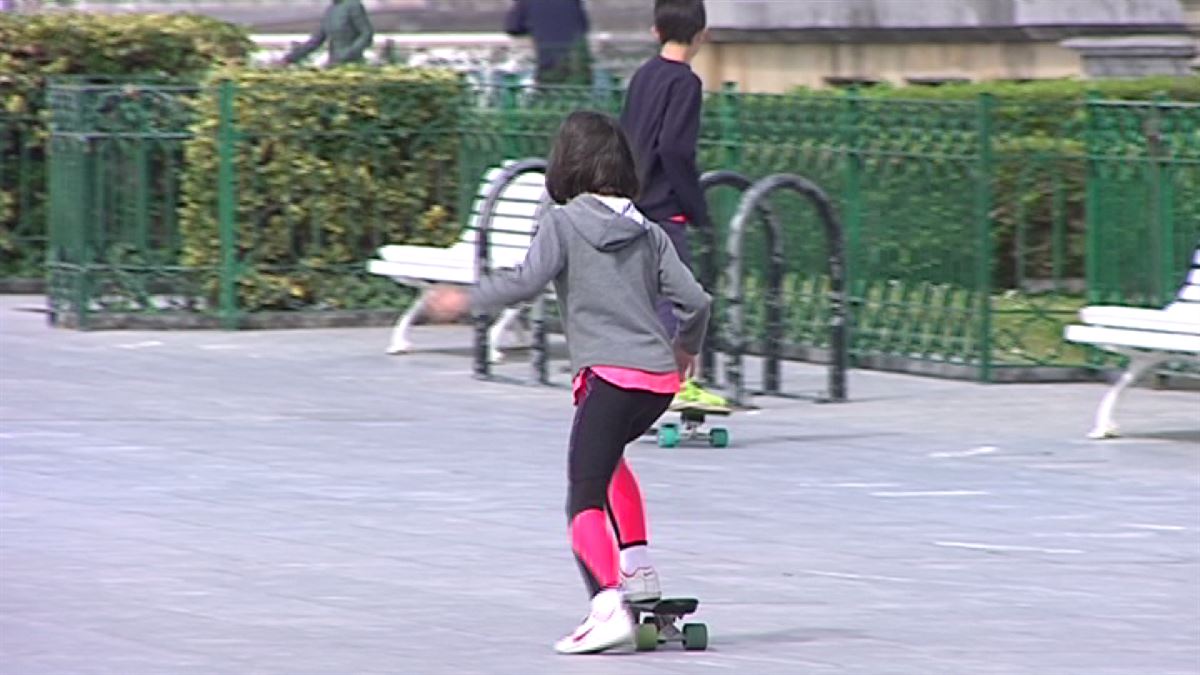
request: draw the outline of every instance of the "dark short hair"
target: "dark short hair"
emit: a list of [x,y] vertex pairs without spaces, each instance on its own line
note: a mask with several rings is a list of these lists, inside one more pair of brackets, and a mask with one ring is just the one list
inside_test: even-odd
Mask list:
[[590,111],[578,111],[570,114],[560,127],[549,158],[546,176],[546,189],[557,204],[564,204],[582,193],[593,193],[635,199],[639,192],[639,182],[634,157],[628,142],[618,123],[608,115]]
[[697,36],[706,28],[707,18],[703,0],[656,0],[654,7],[654,25],[662,43],[675,42],[685,44],[691,44]]

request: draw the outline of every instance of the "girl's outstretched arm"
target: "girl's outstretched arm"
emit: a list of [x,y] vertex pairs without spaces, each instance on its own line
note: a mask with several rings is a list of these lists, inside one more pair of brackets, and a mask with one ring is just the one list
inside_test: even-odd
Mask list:
[[451,321],[471,311],[490,313],[535,297],[545,289],[561,270],[567,258],[554,219],[545,216],[540,224],[522,264],[512,269],[494,271],[468,290],[455,287],[437,286],[426,295],[425,313],[429,319],[436,321]]

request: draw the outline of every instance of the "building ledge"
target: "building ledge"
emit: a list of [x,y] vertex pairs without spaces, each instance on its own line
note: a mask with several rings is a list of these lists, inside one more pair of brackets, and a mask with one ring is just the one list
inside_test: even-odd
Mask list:
[[814,26],[778,29],[712,28],[711,33],[713,43],[861,43],[877,44],[927,42],[938,43],[999,43],[1060,42],[1069,38],[1112,35],[1116,31],[1126,35],[1155,35],[1184,33],[1186,28],[1181,24],[1164,23],[1123,26],[1115,26],[1108,24],[1078,25],[940,27],[882,28],[876,27],[846,28]]
[[1062,46],[1078,53],[1082,59],[1085,74],[1090,77],[1138,77],[1152,75],[1166,75],[1187,76],[1193,73],[1198,53],[1197,42],[1193,36],[1184,34],[1171,35],[1111,36],[1075,38],[1062,41]]

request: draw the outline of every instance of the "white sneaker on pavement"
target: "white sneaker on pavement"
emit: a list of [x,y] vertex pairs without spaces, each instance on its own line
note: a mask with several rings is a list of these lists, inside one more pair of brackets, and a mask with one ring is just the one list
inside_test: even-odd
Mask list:
[[620,647],[632,649],[634,637],[634,626],[619,589],[607,589],[599,593],[592,599],[591,610],[589,614],[575,631],[555,643],[555,650],[562,654],[583,654],[596,653]]

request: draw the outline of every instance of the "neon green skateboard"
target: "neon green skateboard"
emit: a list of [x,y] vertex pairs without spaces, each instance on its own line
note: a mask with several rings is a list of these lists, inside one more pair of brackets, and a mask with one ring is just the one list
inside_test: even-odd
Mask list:
[[656,435],[659,447],[672,448],[686,442],[703,441],[715,448],[724,448],[730,444],[730,435],[728,430],[721,426],[705,426],[707,416],[730,416],[734,410],[725,406],[715,406],[689,402],[681,402],[671,406],[668,411],[679,413],[680,417],[679,423],[667,422],[652,430]]

